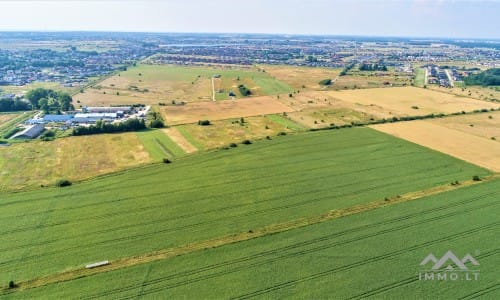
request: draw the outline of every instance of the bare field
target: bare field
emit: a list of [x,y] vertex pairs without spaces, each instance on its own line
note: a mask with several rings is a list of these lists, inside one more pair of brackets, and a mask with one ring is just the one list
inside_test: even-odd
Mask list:
[[293,109],[277,101],[274,97],[267,96],[258,97],[234,100],[230,100],[214,102],[214,101],[190,103],[180,106],[161,106],[160,109],[168,125],[173,125],[195,123],[199,120],[218,120],[241,117],[245,117],[288,112],[292,112]]
[[294,131],[282,124],[272,121],[269,117],[244,117],[244,123],[240,123],[240,118],[215,121],[209,126],[202,126],[195,124],[182,125],[183,129],[188,132],[191,137],[202,145],[204,149],[213,149],[229,145],[231,143],[237,143],[237,144],[246,139],[250,140],[276,136],[280,132],[292,132]]
[[123,169],[129,167],[150,162],[150,156],[134,133],[111,134],[62,138],[49,142],[35,141],[27,143],[19,143],[6,147],[0,147],[0,190],[16,189],[26,186],[53,185],[57,179],[79,180]]
[[496,103],[490,102],[432,91],[427,89],[411,87],[397,87],[395,88],[369,89],[331,92],[333,97],[343,101],[358,104],[379,107],[393,115],[399,116],[418,115],[424,115],[434,113],[451,113],[463,111],[469,112],[474,110],[486,108],[487,109],[500,107],[500,103]]
[[382,132],[398,137],[447,154],[496,172],[500,172],[500,143],[479,136],[454,129],[429,121],[420,121],[402,122],[374,125],[370,127]]
[[429,120],[429,122],[455,130],[481,137],[483,137],[500,143],[500,112],[498,111],[485,113],[468,115],[456,116],[438,119]]

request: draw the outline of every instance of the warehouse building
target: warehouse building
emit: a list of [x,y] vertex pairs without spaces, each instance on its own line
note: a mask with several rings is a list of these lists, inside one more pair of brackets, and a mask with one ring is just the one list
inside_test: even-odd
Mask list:
[[17,133],[10,138],[12,139],[33,139],[39,136],[45,129],[45,128],[44,124],[36,124],[31,126],[30,126],[18,133]]

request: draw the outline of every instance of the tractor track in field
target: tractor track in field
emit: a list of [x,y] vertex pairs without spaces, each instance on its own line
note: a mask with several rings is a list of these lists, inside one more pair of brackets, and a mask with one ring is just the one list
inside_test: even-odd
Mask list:
[[236,297],[231,299],[248,299],[293,286],[297,284],[324,277],[343,271],[349,270],[371,263],[373,263],[392,258],[398,255],[403,254],[439,243],[457,239],[472,235],[483,230],[493,228],[499,226],[500,222],[495,222],[482,226],[476,227],[472,229],[437,239],[423,243],[414,246],[373,257],[346,265],[319,272],[308,276],[284,282],[259,290]]
[[500,282],[498,282],[493,285],[487,287],[483,289],[467,295],[463,297],[459,298],[460,300],[475,299],[490,293],[495,291],[500,290]]
[[[358,299],[363,299],[384,293],[391,290],[414,283],[419,281],[418,275],[414,275],[416,276],[409,277],[393,283],[386,285],[380,287],[354,296],[345,300]],[[472,299],[488,292],[493,291],[491,288],[496,286],[494,285],[468,295],[458,299]],[[498,248],[493,250],[483,253],[474,257],[479,260],[500,253],[500,248]],[[497,284],[498,288],[500,288],[500,284]],[[472,294],[472,298],[470,298]]]
[[[407,229],[434,221],[438,221],[475,210],[489,207],[500,204],[500,203],[488,203],[471,208],[466,211],[461,210],[415,222],[381,230],[375,233],[360,235],[341,241],[336,241],[328,244],[315,246],[314,248],[302,250],[299,248],[313,245],[334,239],[360,231],[403,221],[429,213],[468,204],[472,202],[480,200],[494,193],[490,193],[474,199],[460,202],[453,205],[436,208],[381,222],[362,226],[328,235],[307,241],[300,242],[295,244],[235,259],[193,270],[172,274],[151,280],[141,286],[151,286],[160,283],[164,284],[160,287],[151,287],[141,293],[145,295],[166,289],[170,289],[221,276],[272,263],[284,259],[289,259],[335,247],[340,246],[385,234]],[[136,286],[128,286],[110,290],[94,295],[90,295],[84,299],[93,299],[133,290],[139,288]],[[193,276],[200,273],[214,271],[220,268],[233,266],[232,270],[221,270],[217,272],[196,277],[197,278],[184,278],[181,282],[177,281],[183,277]],[[177,282],[169,284],[163,283],[170,280],[176,280]],[[283,251],[298,250],[298,251],[283,254]],[[250,264],[242,264],[246,262],[250,262]],[[261,258],[265,260],[256,260]]]
[[[181,255],[209,248],[213,248],[257,238],[302,227],[372,210],[385,207],[396,204],[419,199],[423,197],[437,194],[484,182],[475,182],[471,180],[462,183],[460,186],[452,186],[448,185],[431,188],[426,190],[408,193],[397,198],[372,202],[353,206],[348,208],[330,211],[322,215],[294,220],[287,222],[267,226],[253,231],[230,235],[219,238],[188,244],[184,246],[167,249],[140,256],[119,259],[112,261],[110,265],[95,269],[78,269],[50,275],[18,283],[19,286],[14,291],[4,290],[3,293],[9,293],[21,290],[39,287],[48,284],[62,282],[110,271],[115,270]],[[484,178],[487,180],[499,177],[498,174]],[[380,259],[386,258],[384,254]],[[494,222],[493,225],[499,225]]]

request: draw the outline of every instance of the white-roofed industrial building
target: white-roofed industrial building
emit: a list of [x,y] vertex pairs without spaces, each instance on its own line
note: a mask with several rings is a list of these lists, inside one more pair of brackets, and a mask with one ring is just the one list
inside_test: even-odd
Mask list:
[[82,109],[84,112],[91,113],[119,113],[119,112],[123,114],[123,113],[127,113],[131,111],[131,107],[123,106],[117,107],[119,106],[115,107],[85,107]]
[[45,128],[44,124],[37,124],[30,126],[25,129],[22,131],[17,133],[10,138],[12,139],[33,139],[39,136],[45,129]]

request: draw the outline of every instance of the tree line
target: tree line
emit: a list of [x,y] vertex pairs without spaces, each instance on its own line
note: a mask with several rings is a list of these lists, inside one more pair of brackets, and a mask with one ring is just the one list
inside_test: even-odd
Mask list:
[[144,119],[139,119],[133,118],[125,121],[113,124],[111,123],[107,123],[102,120],[96,121],[95,125],[87,126],[89,127],[80,126],[73,129],[72,135],[76,136],[87,135],[99,134],[106,133],[114,133],[123,132],[136,131],[146,129],[146,125]]
[[464,82],[468,85],[473,85],[492,86],[496,86],[500,85],[500,68],[492,68],[477,74],[471,75],[467,77],[464,78]]
[[386,66],[382,64],[375,63],[373,64],[364,63],[360,65],[359,70],[362,71],[388,71],[387,66]]
[[5,112],[22,111],[26,111],[31,109],[31,105],[26,101],[20,99],[16,99],[4,98],[0,100],[0,112]]

